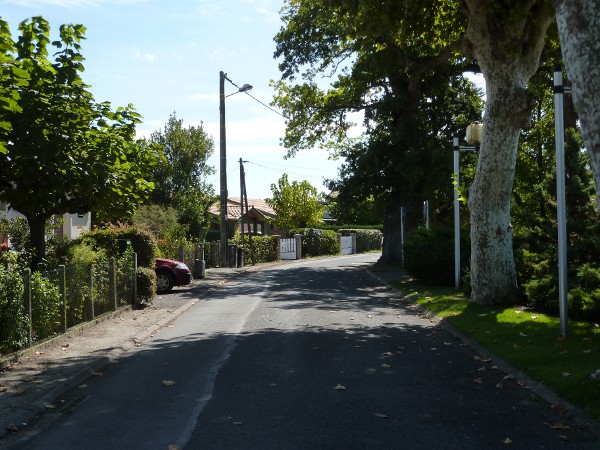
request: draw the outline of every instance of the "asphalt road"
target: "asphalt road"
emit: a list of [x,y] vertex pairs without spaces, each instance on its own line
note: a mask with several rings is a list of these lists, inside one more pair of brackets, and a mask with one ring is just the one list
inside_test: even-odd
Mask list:
[[506,374],[403,301],[364,270],[379,256],[369,254],[306,261],[246,274],[194,305],[174,322],[67,394],[65,404],[40,418],[28,434],[9,444],[9,448],[22,449],[178,449],[518,449],[600,448],[598,442]]

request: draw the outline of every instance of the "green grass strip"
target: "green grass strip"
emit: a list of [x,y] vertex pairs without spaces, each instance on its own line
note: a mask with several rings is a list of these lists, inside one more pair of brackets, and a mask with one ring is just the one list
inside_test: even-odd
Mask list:
[[523,307],[485,306],[472,303],[461,293],[447,287],[421,285],[412,280],[391,282],[398,289],[408,298],[445,320],[455,328],[519,370],[544,384],[565,400],[585,410],[600,421],[600,380],[592,380],[589,375],[600,368],[600,328],[598,324],[569,321],[568,326],[569,332],[567,338],[562,339],[560,331],[560,319]]

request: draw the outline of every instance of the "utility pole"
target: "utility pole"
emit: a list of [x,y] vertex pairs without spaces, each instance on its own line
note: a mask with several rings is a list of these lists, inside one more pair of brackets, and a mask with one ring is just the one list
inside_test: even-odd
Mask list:
[[[241,199],[242,237],[242,246],[244,243],[244,215],[247,215],[249,211],[248,203],[248,199],[245,180],[245,171],[243,165],[244,162],[241,157],[239,161],[240,165],[240,177]],[[255,264],[254,251],[252,239],[252,235],[251,224],[248,219],[248,239],[249,243],[251,260],[251,264],[254,265]],[[244,211],[244,206],[245,208],[245,214]]]
[[225,114],[225,92],[224,85],[226,74],[220,70],[220,249],[221,267],[226,267],[228,262],[227,257],[227,197],[228,197],[227,182],[226,153],[226,137]]

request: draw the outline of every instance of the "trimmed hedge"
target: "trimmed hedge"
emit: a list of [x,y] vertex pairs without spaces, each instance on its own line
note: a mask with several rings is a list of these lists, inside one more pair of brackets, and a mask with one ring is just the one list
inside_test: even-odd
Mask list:
[[333,255],[341,253],[341,248],[339,239],[337,233],[331,230],[324,230],[312,228],[307,228],[303,229],[290,230],[290,236],[294,236],[296,234],[300,234],[302,237],[302,257],[312,256]]
[[380,230],[376,229],[348,228],[341,228],[337,231],[343,236],[349,236],[354,232],[356,235],[356,249],[357,253],[362,253],[374,250],[381,250],[382,246],[382,233]]
[[139,226],[121,225],[110,225],[105,228],[93,230],[83,235],[74,242],[90,243],[95,249],[104,249],[109,257],[117,257],[126,250],[130,242],[133,249],[138,255],[138,265],[142,267],[154,268],[155,263],[155,259],[157,251],[157,244],[155,239],[151,232],[146,229]]
[[[422,281],[437,284],[452,285],[454,281],[454,230],[452,226],[444,225],[432,226],[428,231],[424,228],[419,228],[411,233],[404,245],[404,266],[409,273]],[[464,230],[461,233],[461,268],[469,267],[470,250],[468,242],[468,232]]]
[[234,236],[234,237],[228,240],[228,243],[237,245],[244,249],[244,255],[246,264],[272,262],[276,260],[276,256],[277,236],[252,236],[252,241],[254,253],[254,261],[251,261],[251,255],[248,236],[245,236],[244,241],[244,246],[241,245],[241,235],[238,231]]

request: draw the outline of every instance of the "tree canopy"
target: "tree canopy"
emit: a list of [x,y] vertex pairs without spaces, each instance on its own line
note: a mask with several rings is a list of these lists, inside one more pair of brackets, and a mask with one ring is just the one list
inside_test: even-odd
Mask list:
[[272,198],[266,201],[275,211],[277,216],[276,223],[278,227],[288,230],[292,228],[307,228],[317,226],[321,221],[326,207],[319,197],[317,189],[311,185],[308,181],[296,182],[298,181],[289,182],[287,174],[283,174],[276,184],[271,184]]
[[146,143],[161,154],[158,164],[154,167],[153,176],[155,189],[150,200],[154,203],[168,207],[173,207],[178,210],[180,223],[188,227],[188,237],[199,238],[208,226],[208,210],[213,201],[214,193],[212,187],[206,181],[206,177],[214,173],[214,169],[206,163],[214,150],[214,144],[203,128],[202,123],[199,127],[191,126],[185,128],[182,120],[173,113],[169,118],[163,130],[154,131]]
[[[156,158],[151,150],[135,142],[135,127],[141,120],[132,105],[113,110],[108,102],[97,103],[80,76],[84,70],[81,46],[85,31],[83,25],[61,25],[58,40],[50,42],[50,24],[41,17],[33,17],[20,23],[18,40],[13,42],[15,67],[19,68],[18,74],[11,65],[2,68],[1,80],[9,80],[10,102],[1,112],[1,122],[10,125],[3,127],[5,151],[0,154],[0,165],[3,175],[0,179],[0,198],[25,216],[30,226],[31,241],[36,253],[31,265],[35,266],[43,259],[45,250],[44,229],[46,221],[55,214],[93,212],[107,219],[120,217],[133,213],[137,205],[146,199],[153,188],[149,175]],[[5,57],[11,53],[6,26],[3,37]],[[11,77],[6,71],[19,75],[26,73],[27,77]],[[56,52],[49,56],[50,48]]]

